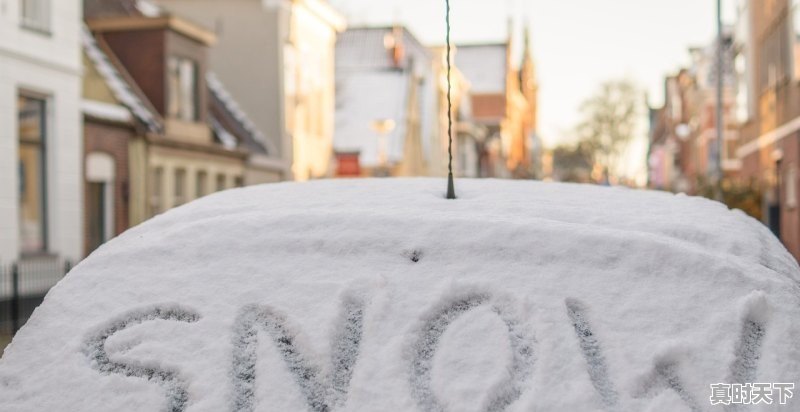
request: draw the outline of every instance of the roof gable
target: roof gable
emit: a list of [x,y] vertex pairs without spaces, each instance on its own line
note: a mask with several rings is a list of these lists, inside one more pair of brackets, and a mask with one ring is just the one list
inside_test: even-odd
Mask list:
[[117,101],[131,110],[132,114],[151,132],[156,132],[162,130],[162,121],[150,104],[131,84],[120,69],[115,66],[98,44],[87,28],[85,26],[81,33],[81,40],[86,57],[93,64],[93,68],[104,80],[109,90]]

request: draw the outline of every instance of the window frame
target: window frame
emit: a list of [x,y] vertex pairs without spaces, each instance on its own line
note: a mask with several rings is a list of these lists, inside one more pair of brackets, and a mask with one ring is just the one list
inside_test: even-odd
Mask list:
[[195,181],[195,197],[200,198],[206,196],[208,193],[208,174],[205,170],[201,170],[196,172]]
[[789,27],[788,33],[791,47],[790,53],[791,57],[791,78],[795,81],[800,82],[800,0],[790,0],[788,6],[788,12],[789,14],[787,18]]
[[[40,135],[37,142],[24,141],[20,131],[20,107],[17,107],[17,142],[19,146],[17,155],[18,179],[19,210],[17,220],[19,226],[20,245],[19,247],[21,255],[26,256],[44,255],[49,254],[51,246],[50,242],[48,197],[49,183],[48,175],[49,169],[47,164],[49,132],[48,112],[50,104],[48,96],[22,90],[17,93],[18,101],[24,99],[40,103],[39,124]],[[22,240],[22,197],[25,193],[24,176],[24,167],[19,152],[23,145],[30,145],[37,146],[39,163],[38,168],[39,178],[37,183],[40,201],[39,210],[41,227],[39,233],[41,240],[41,247],[36,250],[25,250]]]
[[173,194],[173,206],[179,206],[184,204],[188,202],[187,178],[188,174],[186,168],[176,168],[174,171]]
[[785,199],[784,200],[788,209],[793,209],[797,207],[798,201],[797,185],[798,183],[797,167],[794,163],[790,163],[787,168],[784,183],[785,188],[783,189]]
[[[200,119],[200,91],[199,66],[198,62],[193,59],[179,55],[174,54],[167,57],[167,82],[168,86],[167,101],[167,113],[168,117],[187,122],[198,122]],[[187,99],[184,95],[185,91],[184,68],[190,67],[191,78],[191,98]],[[186,104],[187,100],[191,102],[191,107],[187,109]],[[188,110],[192,112],[187,114]]]
[[150,176],[151,183],[149,204],[150,208],[150,215],[154,216],[164,211],[164,186],[165,168],[162,166],[156,166],[151,169],[151,178]]
[[[52,33],[52,0],[22,0],[19,2],[20,12],[20,26],[24,29],[50,36]],[[31,9],[35,10],[35,13],[31,13]],[[38,15],[32,15],[33,14],[40,14]]]
[[[92,222],[87,216],[87,244],[89,251],[93,250],[113,238],[116,234],[116,187],[117,183],[116,176],[117,161],[110,153],[102,151],[91,151],[85,154],[84,175],[87,193],[85,197],[86,201],[85,210],[97,212],[101,218]],[[100,194],[102,199],[98,210],[93,210],[92,202],[98,198],[92,198],[92,194]],[[92,239],[98,231],[90,230],[99,227],[93,225],[100,221],[99,239]],[[96,245],[92,240],[100,240]]]

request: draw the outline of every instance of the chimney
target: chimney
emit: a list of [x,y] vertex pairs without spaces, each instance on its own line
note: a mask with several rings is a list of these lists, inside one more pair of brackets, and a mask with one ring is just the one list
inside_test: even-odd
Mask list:
[[394,68],[401,68],[402,66],[405,55],[403,37],[403,27],[397,25],[392,28],[391,33],[387,33],[384,38],[384,46],[388,52]]

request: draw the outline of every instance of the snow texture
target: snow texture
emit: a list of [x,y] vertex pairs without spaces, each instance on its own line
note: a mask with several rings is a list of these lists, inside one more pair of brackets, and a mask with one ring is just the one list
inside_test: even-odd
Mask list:
[[[591,186],[486,180],[457,180],[458,200],[444,200],[445,181],[428,179],[322,181],[258,186],[216,193],[170,211],[124,233],[97,250],[56,285],[0,358],[0,411],[34,411],[712,411],[709,384],[721,382],[800,382],[800,271],[795,261],[761,223],[712,201],[678,195]],[[760,405],[740,410],[797,411],[800,399],[790,399],[786,406]]]

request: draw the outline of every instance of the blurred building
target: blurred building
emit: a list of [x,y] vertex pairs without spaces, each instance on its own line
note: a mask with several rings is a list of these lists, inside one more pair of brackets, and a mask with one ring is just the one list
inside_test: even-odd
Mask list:
[[162,133],[163,119],[156,115],[156,111],[135,87],[135,83],[120,72],[99,46],[88,30],[84,28],[82,35],[84,75],[81,106],[84,122],[84,200],[85,250],[87,254],[103,243],[130,227],[132,222],[140,222],[147,216],[144,202],[130,202],[131,181],[139,185],[146,184],[139,176],[131,176],[131,163],[136,163],[137,159],[131,159],[130,145],[138,139],[144,139],[149,134]]
[[208,49],[216,41],[213,33],[188,21],[155,8],[147,9],[137,2],[132,9],[116,9],[122,3],[97,1],[85,3],[88,30],[84,37],[85,67],[83,112],[86,125],[86,250],[90,250],[123,230],[161,212],[218,190],[278,180],[280,171],[265,138],[216,76],[209,70]]
[[[486,129],[473,121],[470,93],[471,85],[455,64],[455,56],[458,52],[457,47],[451,47],[451,66],[450,99],[452,103],[452,118],[453,142],[452,147],[454,176],[474,178],[480,176],[480,152],[487,133]],[[436,105],[438,113],[438,118],[435,122],[438,130],[433,137],[428,154],[429,164],[427,173],[431,176],[448,176],[448,109],[447,94],[448,90],[447,73],[447,50],[445,46],[432,48],[434,77],[436,86]]]
[[[334,148],[337,159],[336,176],[417,176],[428,175],[431,155],[439,156],[442,143],[437,123],[442,115],[436,111],[436,93],[440,86],[434,74],[432,53],[425,47],[404,27],[387,27],[350,28],[339,36],[336,48],[336,98]],[[437,164],[435,173],[440,173],[441,166]]]
[[210,66],[238,100],[242,109],[267,136],[281,155],[283,169],[281,179],[304,180],[328,176],[332,171],[335,85],[334,80],[334,52],[337,33],[345,29],[345,20],[325,0],[274,0],[270,1],[250,0],[159,0],[158,3],[175,13],[214,29],[218,42],[210,52]]
[[82,127],[80,114],[81,96],[81,53],[80,40],[81,6],[79,1],[20,0],[2,2],[0,16],[0,261],[61,258],[77,261],[83,253],[82,208]]
[[744,119],[741,129],[741,145],[736,152],[742,163],[742,176],[757,182],[763,194],[762,202],[766,211],[764,220],[796,258],[800,258],[800,208],[798,204],[798,168],[800,164],[800,3],[796,0],[781,1],[751,0],[740,5],[739,31],[745,40],[738,66],[745,69],[746,77],[742,84],[750,86],[746,94],[737,97],[742,102],[739,117]]
[[[698,141],[697,137],[701,135],[698,105],[704,102],[699,96],[696,78],[689,69],[681,69],[676,75],[668,76],[664,82],[664,105],[659,108],[650,108],[650,118],[648,164],[648,188],[687,193],[694,193],[698,185],[697,181],[699,164],[707,165],[705,141]],[[707,172],[704,168],[703,173]]]
[[[716,65],[717,43],[716,39],[706,47],[689,49],[692,65],[681,70],[675,75],[667,77],[664,82],[664,103],[661,108],[650,108],[650,120],[648,166],[648,184],[650,188],[695,194],[711,190],[711,178],[716,171],[718,161],[713,155],[712,146],[716,144],[716,118],[717,98]],[[726,181],[738,181],[741,164],[735,154],[739,139],[738,130],[739,120],[735,117],[737,105],[736,100],[740,74],[733,69],[737,49],[732,29],[727,28],[723,37],[724,63],[723,117],[724,121],[723,140],[720,157],[722,162],[721,168]]]
[[[481,150],[480,175],[484,177],[508,177],[529,178],[534,177],[535,164],[541,165],[540,159],[533,161],[532,156],[538,138],[537,132],[538,88],[534,63],[530,50],[528,30],[526,31],[521,64],[514,63],[513,52],[514,48],[512,30],[510,30],[507,42],[494,44],[459,45],[455,61],[456,65],[471,84],[471,102],[472,114],[476,122],[485,128],[488,133]],[[539,158],[542,151],[538,151]]]

